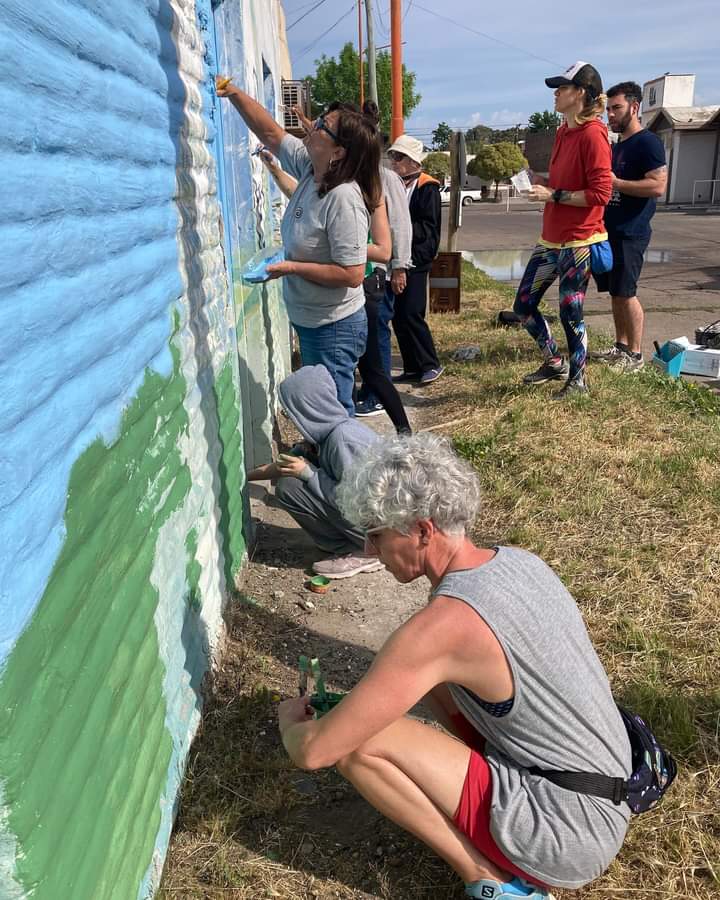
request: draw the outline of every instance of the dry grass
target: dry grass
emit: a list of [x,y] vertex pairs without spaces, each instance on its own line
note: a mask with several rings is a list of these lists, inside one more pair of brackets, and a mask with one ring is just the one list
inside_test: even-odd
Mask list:
[[[497,330],[492,323],[499,306],[509,306],[510,292],[470,269],[461,315],[432,318],[436,341],[446,354],[462,344],[480,344],[482,357],[470,362],[447,362],[446,375],[426,392],[434,401],[427,425],[452,437],[459,451],[476,465],[484,486],[485,506],[476,528],[479,542],[517,543],[541,555],[560,574],[578,601],[619,700],[645,714],[678,760],[680,771],[676,785],[658,809],[634,820],[623,851],[605,876],[583,891],[555,895],[586,900],[685,898],[704,900],[720,897],[720,686],[720,600],[718,596],[720,507],[720,404],[717,397],[691,385],[670,383],[653,371],[621,377],[599,365],[590,368],[591,399],[559,404],[548,400],[556,385],[529,390],[519,385],[521,374],[536,366],[536,356],[525,332]],[[234,637],[190,765],[161,898],[462,897],[462,892],[448,870],[417,844],[375,818],[353,843],[351,827],[342,828],[346,789],[333,772],[319,774],[320,796],[304,797],[276,739],[269,699],[256,685],[282,682],[291,691],[293,672],[279,663],[272,647],[284,627],[255,611],[235,609]],[[327,817],[344,835],[335,849],[329,831],[307,865],[309,833],[302,833],[302,806]],[[395,860],[376,857],[376,842],[395,845]]]

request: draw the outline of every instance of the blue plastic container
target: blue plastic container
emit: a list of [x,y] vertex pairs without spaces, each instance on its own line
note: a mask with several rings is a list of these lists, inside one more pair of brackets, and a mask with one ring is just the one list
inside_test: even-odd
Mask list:
[[667,373],[670,377],[675,378],[680,377],[684,361],[685,351],[674,346],[669,342],[665,342],[653,356],[653,363]]

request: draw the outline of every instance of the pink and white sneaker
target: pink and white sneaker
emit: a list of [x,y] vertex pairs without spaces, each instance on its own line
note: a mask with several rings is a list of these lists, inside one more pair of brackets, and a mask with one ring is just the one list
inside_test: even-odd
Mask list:
[[343,556],[320,561],[313,564],[313,571],[329,579],[337,579],[348,578],[364,572],[373,572],[384,568],[383,563],[375,557],[370,557],[359,555],[348,554]]

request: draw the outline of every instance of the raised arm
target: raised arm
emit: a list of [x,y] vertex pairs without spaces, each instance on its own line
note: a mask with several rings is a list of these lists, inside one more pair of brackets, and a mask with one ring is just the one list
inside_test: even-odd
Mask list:
[[228,98],[244,120],[248,127],[271,152],[275,154],[279,152],[281,143],[286,134],[285,130],[277,123],[264,107],[234,85],[227,78],[217,75],[216,80],[216,89],[218,96]]
[[259,152],[259,157],[275,181],[282,193],[289,199],[296,189],[298,183],[297,179],[290,175],[281,168],[273,156],[266,150],[264,149]]

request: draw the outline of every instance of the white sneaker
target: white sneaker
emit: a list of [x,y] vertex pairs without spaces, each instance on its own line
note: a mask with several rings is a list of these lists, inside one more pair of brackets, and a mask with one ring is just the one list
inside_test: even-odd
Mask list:
[[384,568],[383,563],[375,557],[347,554],[348,555],[320,561],[313,564],[313,571],[330,579],[339,579],[351,577],[364,572],[373,572]]

